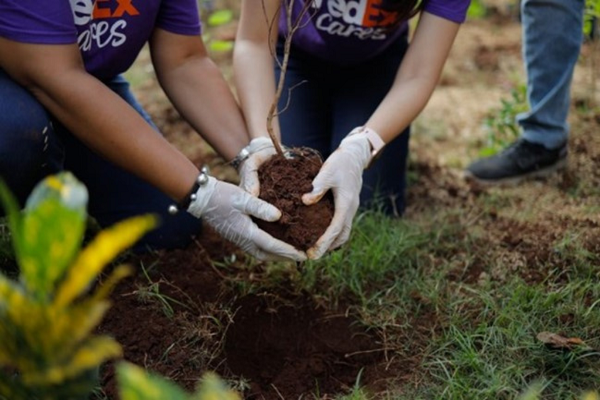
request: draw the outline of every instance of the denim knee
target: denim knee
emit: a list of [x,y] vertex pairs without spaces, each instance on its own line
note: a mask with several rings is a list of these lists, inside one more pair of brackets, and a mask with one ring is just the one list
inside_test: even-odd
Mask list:
[[64,152],[54,130],[50,116],[41,104],[24,88],[16,83],[0,70],[0,176],[8,185],[19,201],[23,203],[35,185],[44,177],[49,174],[60,170]]

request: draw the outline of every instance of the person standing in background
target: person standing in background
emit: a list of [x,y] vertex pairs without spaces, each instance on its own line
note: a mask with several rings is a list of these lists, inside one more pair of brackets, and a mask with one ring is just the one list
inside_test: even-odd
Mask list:
[[570,105],[570,91],[574,68],[577,62],[583,37],[583,26],[584,0],[521,0],[521,15],[523,30],[523,57],[527,74],[527,97],[530,109],[516,117],[522,133],[519,139],[498,154],[472,162],[466,169],[466,177],[484,185],[490,185],[508,183],[518,183],[527,178],[544,177],[565,166],[567,161],[569,126],[567,122]]

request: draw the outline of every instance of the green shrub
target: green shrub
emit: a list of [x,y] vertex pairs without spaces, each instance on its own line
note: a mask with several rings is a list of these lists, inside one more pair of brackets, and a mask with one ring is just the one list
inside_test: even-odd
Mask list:
[[20,268],[18,280],[13,280],[0,273],[0,398],[13,400],[56,399],[66,400],[86,397],[97,383],[97,369],[100,364],[121,354],[121,346],[110,337],[91,334],[109,307],[107,297],[115,284],[130,271],[126,266],[117,267],[102,285],[88,295],[88,290],[107,263],[156,225],[155,217],[148,215],[129,219],[101,232],[86,248],[80,251],[86,221],[87,189],[68,172],[46,178],[34,190],[28,200],[24,211],[20,212],[16,201],[4,185],[0,183],[0,197],[7,212],[15,257]]

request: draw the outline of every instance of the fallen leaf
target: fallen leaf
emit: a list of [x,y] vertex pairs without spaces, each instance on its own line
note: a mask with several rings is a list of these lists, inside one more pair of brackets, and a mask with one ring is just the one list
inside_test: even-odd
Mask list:
[[576,346],[580,346],[585,345],[584,341],[579,338],[567,338],[558,334],[550,332],[539,332],[536,338],[545,344],[550,346],[554,348],[563,348],[570,349]]

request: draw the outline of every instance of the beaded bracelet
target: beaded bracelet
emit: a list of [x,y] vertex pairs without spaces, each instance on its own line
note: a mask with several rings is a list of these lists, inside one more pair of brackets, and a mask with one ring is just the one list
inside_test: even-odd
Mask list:
[[201,170],[193,186],[186,196],[184,197],[182,201],[177,204],[173,204],[169,205],[168,210],[169,214],[173,215],[177,214],[181,210],[187,210],[192,202],[196,200],[197,196],[197,191],[208,183],[209,180],[208,169],[205,165]]

